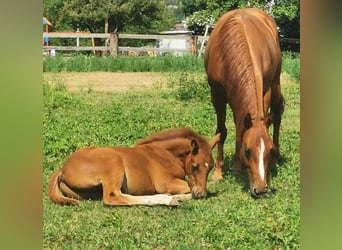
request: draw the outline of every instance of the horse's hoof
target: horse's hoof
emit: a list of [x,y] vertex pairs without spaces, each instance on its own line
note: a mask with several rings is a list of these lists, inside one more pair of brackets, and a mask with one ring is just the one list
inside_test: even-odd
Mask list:
[[172,197],[169,204],[171,206],[179,206],[181,202],[181,198],[179,197]]
[[176,197],[180,200],[178,201],[182,201],[181,202],[192,199],[192,194],[190,193],[186,193],[188,194],[179,194],[174,196]]
[[239,175],[240,177],[243,172],[241,168],[232,168],[231,172],[233,176],[238,177]]

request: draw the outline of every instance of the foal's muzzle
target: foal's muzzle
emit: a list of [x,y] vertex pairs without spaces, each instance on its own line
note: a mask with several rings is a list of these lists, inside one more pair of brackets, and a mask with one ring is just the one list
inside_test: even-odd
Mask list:
[[202,188],[198,186],[194,186],[191,191],[192,193],[192,197],[195,198],[203,198],[207,196],[207,192]]

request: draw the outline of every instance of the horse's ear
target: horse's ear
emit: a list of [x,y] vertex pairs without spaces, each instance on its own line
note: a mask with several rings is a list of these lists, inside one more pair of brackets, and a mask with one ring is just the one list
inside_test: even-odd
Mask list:
[[246,129],[249,129],[252,125],[252,119],[250,113],[247,113],[247,114],[244,119],[244,124]]
[[197,155],[198,153],[198,151],[199,147],[197,141],[194,139],[192,139],[191,142],[191,146],[192,150],[191,150],[193,155]]
[[209,141],[209,146],[210,144],[211,150],[212,150],[220,140],[221,134],[219,133],[215,135],[214,138]]

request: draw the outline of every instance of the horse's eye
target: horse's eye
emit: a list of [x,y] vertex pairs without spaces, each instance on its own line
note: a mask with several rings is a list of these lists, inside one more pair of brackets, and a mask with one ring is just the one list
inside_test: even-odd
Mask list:
[[250,149],[246,149],[245,151],[245,155],[248,160],[249,160],[251,152]]

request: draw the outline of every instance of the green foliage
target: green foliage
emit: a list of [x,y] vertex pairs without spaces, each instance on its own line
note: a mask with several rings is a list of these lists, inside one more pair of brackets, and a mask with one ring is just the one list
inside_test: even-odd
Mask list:
[[199,100],[210,100],[210,90],[206,78],[200,79],[193,74],[185,73],[181,73],[180,77],[175,82],[171,82],[169,85],[171,86],[174,91],[173,92],[175,96],[178,100],[184,101],[188,101],[192,99]]
[[44,15],[52,22],[54,31],[77,30],[78,27],[81,31],[88,31],[95,33],[114,32],[115,30],[119,32],[146,33],[153,33],[171,28],[175,22],[175,18],[169,9],[165,7],[164,1],[156,0],[118,0],[114,1],[102,0],[96,0],[92,1],[86,0],[71,0],[67,1],[59,0],[43,0]]
[[299,53],[287,52],[283,52],[282,57],[283,62],[282,65],[282,72],[287,72],[295,82],[300,82],[300,55]]
[[[100,93],[92,91],[70,92],[60,83],[53,87],[44,82],[44,128],[43,137],[44,141],[43,158],[43,249],[50,249],[272,249],[298,249],[300,237],[300,211],[299,104],[299,85],[284,83],[282,88],[286,101],[286,107],[282,122],[280,139],[282,162],[278,167],[278,175],[272,179],[271,186],[276,192],[269,197],[262,199],[253,199],[245,188],[244,179],[236,179],[230,173],[235,137],[232,114],[228,108],[227,120],[228,136],[225,145],[225,167],[227,171],[223,181],[215,183],[208,181],[208,190],[210,195],[207,199],[191,200],[183,203],[178,208],[137,206],[131,207],[106,207],[99,201],[82,201],[80,206],[76,207],[59,206],[51,202],[47,196],[47,183],[52,172],[60,168],[62,163],[75,149],[89,145],[104,146],[132,145],[136,140],[156,131],[183,126],[188,126],[205,136],[212,137],[215,131],[216,119],[207,88],[202,87],[204,80],[185,74],[181,74],[169,83],[171,88],[156,88],[139,91],[132,90],[124,93]],[[192,98],[190,93],[197,93]]]
[[182,2],[180,7],[184,12],[187,16],[186,21],[189,29],[194,31],[198,35],[203,35],[205,30],[206,25],[213,25],[222,14],[229,10],[237,7],[237,0],[230,1],[218,0],[200,0],[194,1],[186,0]]
[[[238,8],[254,7],[262,9],[268,12],[275,19],[283,34],[287,37],[299,37],[299,21],[300,4],[299,0],[292,0],[288,1],[280,0],[276,0],[274,5],[270,5],[270,1],[258,0],[235,0],[231,1],[217,0],[183,0],[180,7],[187,17],[187,23],[189,28],[195,31],[196,34],[202,35],[205,29],[205,25],[213,25],[221,15],[230,10]],[[292,36],[288,36],[289,33]],[[289,29],[290,26],[292,30]]]

